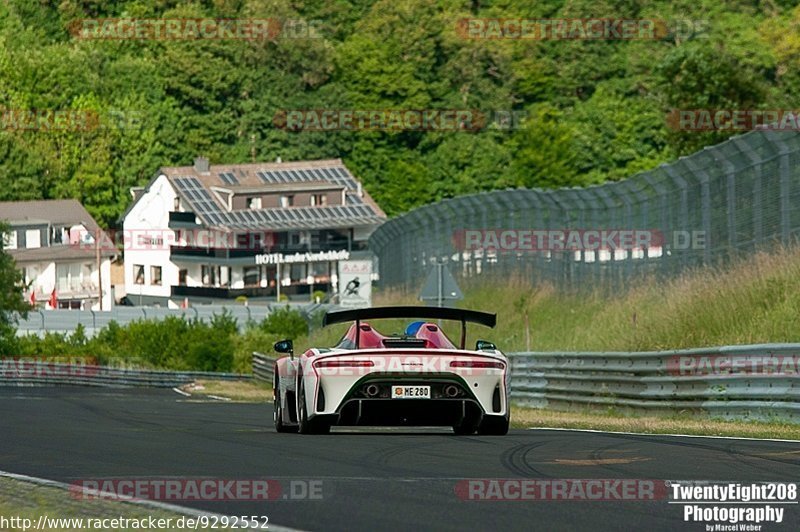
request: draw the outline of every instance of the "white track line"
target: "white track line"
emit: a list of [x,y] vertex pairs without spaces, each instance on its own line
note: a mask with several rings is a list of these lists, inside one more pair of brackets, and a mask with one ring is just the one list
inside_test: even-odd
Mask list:
[[179,389],[180,388],[175,387],[171,390],[177,393],[186,397],[191,397],[191,394]]
[[637,432],[607,431],[588,429],[565,428],[553,427],[530,427],[524,430],[568,431],[573,432],[582,432],[602,434],[609,434],[628,435],[643,436],[695,438],[721,439],[734,440],[754,441],[775,442],[800,443],[800,440],[760,438],[746,437],[702,435],[678,434],[643,433]]
[[[218,513],[201,510],[155,501],[130,498],[121,495],[95,490],[85,490],[86,493],[93,496],[106,497],[112,500],[135,505],[177,513],[193,517],[200,517],[204,516],[222,518],[222,517],[231,518]],[[65,483],[57,481],[2,471],[0,471],[0,477],[66,490],[70,490],[71,486]],[[268,528],[269,531],[286,532],[300,532],[299,529],[295,529],[276,525],[270,522]],[[248,529],[251,530],[261,530],[259,529]]]
[[225,397],[214,395],[209,394],[207,397],[222,401],[231,401],[231,399],[227,397]]

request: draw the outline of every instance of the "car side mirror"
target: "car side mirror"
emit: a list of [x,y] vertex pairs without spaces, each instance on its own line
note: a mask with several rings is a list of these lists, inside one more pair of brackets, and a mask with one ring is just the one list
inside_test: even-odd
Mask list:
[[477,351],[486,350],[496,350],[497,348],[495,344],[491,342],[483,340],[477,340],[476,345],[476,349]]
[[293,341],[289,339],[285,339],[277,342],[273,345],[275,351],[279,353],[286,353],[293,357]]

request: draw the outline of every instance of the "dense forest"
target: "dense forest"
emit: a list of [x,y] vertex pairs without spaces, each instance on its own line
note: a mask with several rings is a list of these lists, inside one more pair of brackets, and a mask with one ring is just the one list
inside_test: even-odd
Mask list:
[[[206,155],[214,163],[341,157],[390,215],[442,198],[495,188],[584,185],[623,178],[727,138],[732,132],[680,132],[668,127],[666,116],[671,109],[792,108],[800,91],[800,8],[788,1],[507,0],[503,1],[407,0],[213,0],[190,2],[163,0],[9,0],[0,4],[0,101],[4,119],[0,134],[0,200],[77,197],[106,226],[114,225],[130,199],[128,188],[146,183],[161,165],[190,164],[195,155]],[[289,131],[275,123],[282,112],[295,109],[479,109],[491,117],[510,112],[527,117],[514,127],[495,122],[477,131]],[[103,18],[268,18],[293,24],[306,20],[313,31],[279,31],[258,39],[147,40],[78,38],[76,20]],[[661,19],[668,29],[655,39],[619,40],[466,39],[460,20],[474,17]],[[14,127],[13,110],[86,110],[99,116],[99,127],[66,130]]]

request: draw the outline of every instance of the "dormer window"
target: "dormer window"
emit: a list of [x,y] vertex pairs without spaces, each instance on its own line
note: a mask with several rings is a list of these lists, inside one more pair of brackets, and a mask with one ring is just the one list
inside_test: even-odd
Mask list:
[[280,207],[284,208],[291,207],[294,205],[294,196],[292,195],[284,195],[280,196]]
[[30,229],[26,231],[25,235],[26,239],[26,248],[33,249],[41,247],[41,233],[39,229]]
[[17,248],[17,231],[12,229],[4,233],[3,234],[3,245],[5,249],[13,250]]
[[254,210],[255,209],[261,209],[262,207],[262,202],[261,197],[250,197],[247,201],[248,209]]

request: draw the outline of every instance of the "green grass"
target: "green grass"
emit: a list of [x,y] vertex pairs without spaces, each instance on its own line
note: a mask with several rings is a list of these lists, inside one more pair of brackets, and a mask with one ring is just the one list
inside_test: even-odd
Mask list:
[[[74,523],[54,521],[57,519],[84,519],[84,528],[90,528],[87,519],[113,519],[120,518],[127,519],[146,520],[150,517],[156,520],[162,519],[165,525],[170,518],[173,526],[167,529],[173,530],[182,514],[160,509],[151,508],[123,501],[98,498],[84,499],[74,496],[65,489],[40,485],[24,481],[0,477],[0,515],[8,519],[10,526],[4,527],[0,530],[22,531],[26,525],[28,530],[32,530],[43,515],[54,520],[42,522],[45,530],[56,531],[67,531],[76,530],[80,527]],[[141,530],[142,527],[127,521],[118,521],[129,525],[115,527],[114,530]]]
[[[477,338],[495,341],[502,350],[508,352],[531,350],[540,351],[616,350],[623,351],[657,350],[755,343],[800,342],[800,249],[781,249],[769,254],[761,253],[726,269],[703,268],[666,282],[641,280],[624,293],[609,296],[600,292],[562,293],[547,285],[535,286],[522,279],[510,279],[503,282],[470,282],[462,286],[466,298],[457,306],[498,313],[498,326],[493,331],[476,325],[470,328],[467,345],[473,345]],[[332,346],[345,330],[346,325],[316,331],[296,342],[298,351],[312,345]],[[385,291],[376,293],[374,305],[418,304],[414,294]],[[401,325],[378,323],[377,328],[383,332],[391,332]],[[454,327],[453,337],[459,337]],[[530,340],[525,339],[527,328]]]
[[[565,412],[525,408],[514,405],[511,413],[512,425],[516,428],[545,427],[550,428],[584,429],[617,432],[626,432],[646,434],[682,434],[708,436],[718,436],[800,440],[800,425],[778,421],[772,422],[711,419],[703,419],[679,414],[658,416],[654,415],[623,415],[618,412],[591,410],[580,412]],[[793,453],[800,454],[800,450]]]

